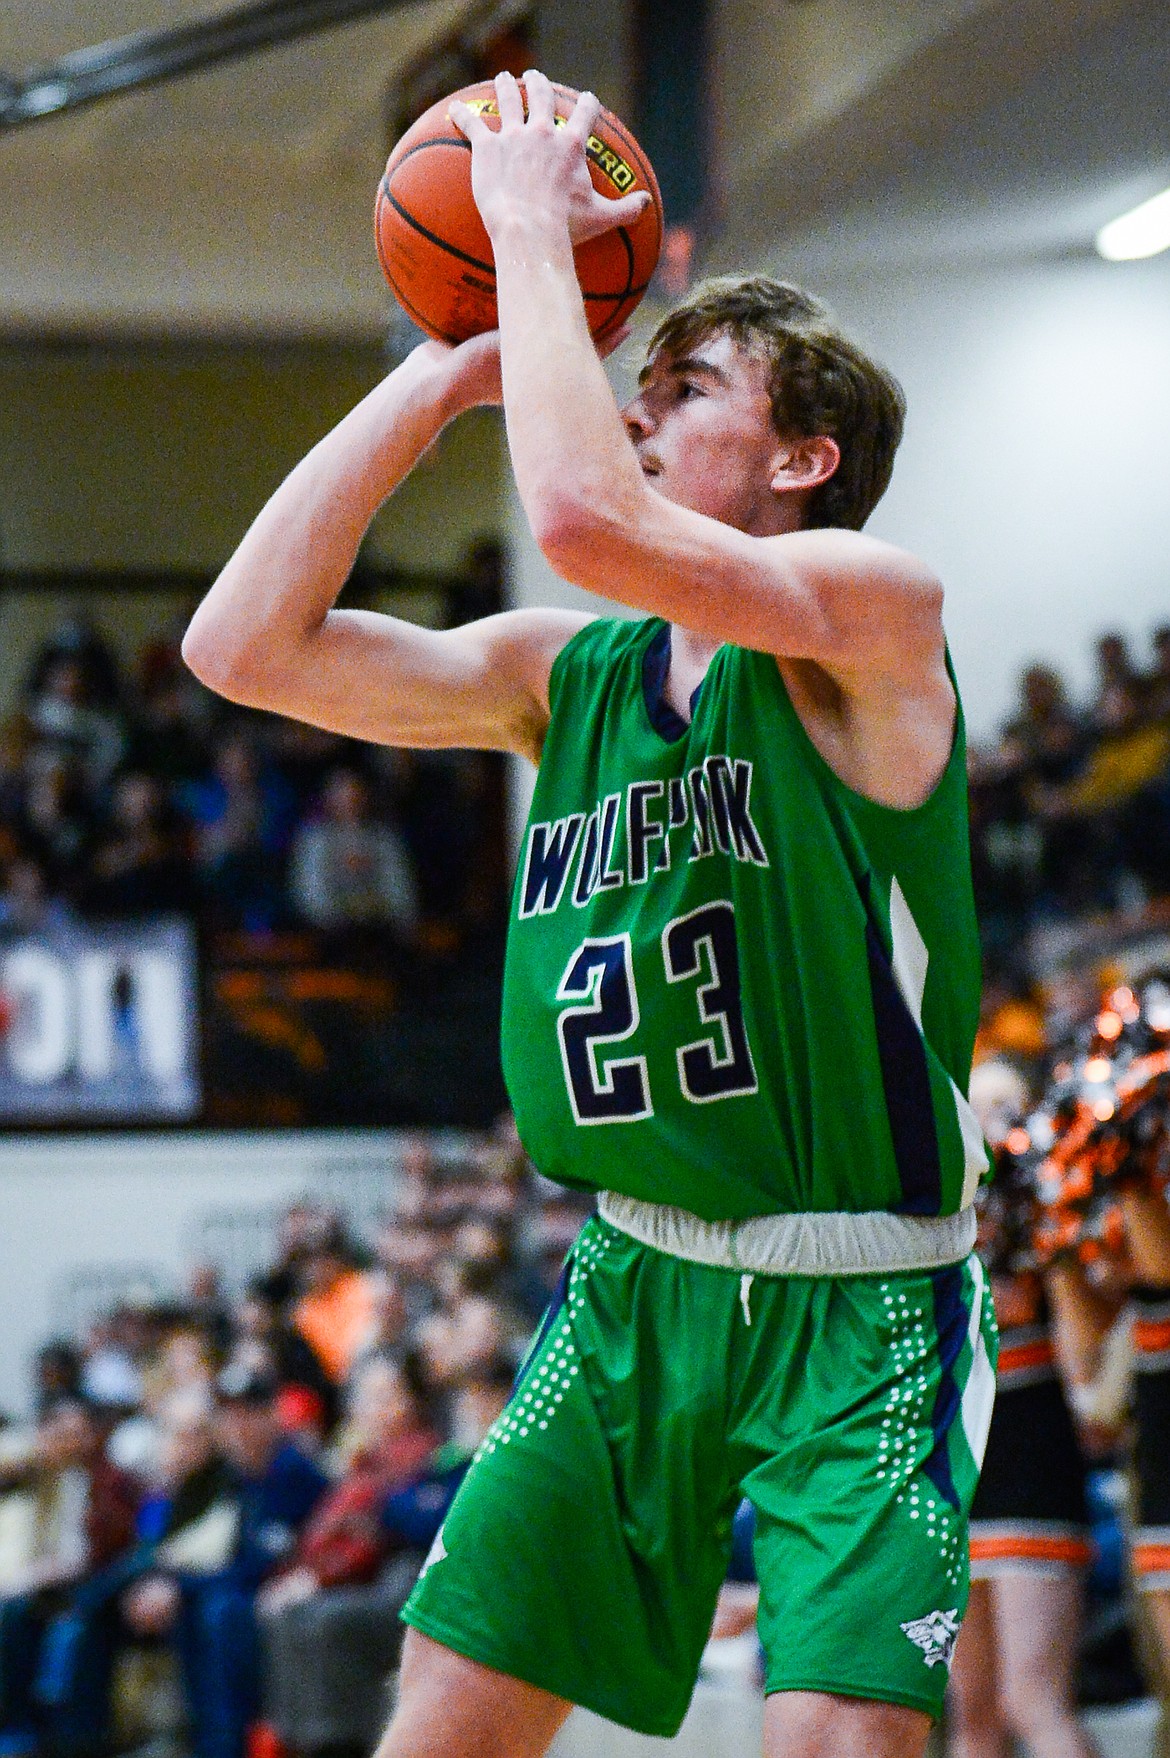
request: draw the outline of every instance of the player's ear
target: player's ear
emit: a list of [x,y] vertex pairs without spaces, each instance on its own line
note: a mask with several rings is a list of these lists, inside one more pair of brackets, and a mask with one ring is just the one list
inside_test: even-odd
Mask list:
[[774,493],[812,490],[819,487],[835,473],[840,463],[840,450],[836,441],[826,434],[783,440],[778,444],[774,457],[771,484]]

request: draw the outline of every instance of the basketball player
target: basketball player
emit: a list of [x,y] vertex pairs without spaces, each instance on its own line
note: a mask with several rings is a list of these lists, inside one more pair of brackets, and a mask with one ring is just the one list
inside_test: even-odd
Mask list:
[[[381,1758],[536,1758],[576,1701],[647,1734],[672,1735],[688,1704],[743,1492],[754,1502],[771,1758],[905,1758],[921,1751],[939,1706],[966,1596],[966,1517],[989,1415],[994,1335],[969,1205],[986,1160],[964,1094],[976,1022],[978,959],[968,867],[963,734],[941,629],[939,582],[912,556],[857,532],[887,483],[903,417],[899,389],[801,292],[763,279],[712,284],[669,317],[653,343],[638,395],[619,415],[588,333],[570,245],[637,211],[594,194],[585,163],[595,99],[554,128],[551,87],[531,74],[527,121],[515,80],[497,80],[501,133],[454,109],[473,146],[473,188],[496,251],[501,331],[453,349],[423,344],[300,464],[261,514],[193,620],[184,649],[197,674],[232,698],[388,744],[484,746],[523,754],[540,765],[513,905],[503,1019],[504,1064],[523,1139],[544,1174],[602,1193],[508,1408],[483,1443],[408,1606],[400,1700]],[[333,605],[372,514],[453,415],[502,396],[517,487],[538,542],[559,573],[642,614],[630,623],[529,609],[441,634]]]

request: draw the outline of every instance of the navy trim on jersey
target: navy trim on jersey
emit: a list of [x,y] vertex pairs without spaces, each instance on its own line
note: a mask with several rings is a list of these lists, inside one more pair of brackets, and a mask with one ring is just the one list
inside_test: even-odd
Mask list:
[[[667,622],[651,638],[644,652],[642,670],[643,693],[648,714],[652,725],[663,739],[673,743],[684,737],[689,729],[689,725],[666,700],[664,694],[671,661],[671,627]],[[701,680],[689,699],[693,719],[702,686]]]
[[954,1370],[968,1333],[970,1315],[962,1298],[963,1266],[955,1264],[930,1272],[938,1350],[941,1371],[932,1416],[933,1448],[923,1467],[924,1472],[945,1499],[957,1509],[960,1504],[953,1477],[948,1448],[949,1432],[961,1409],[961,1396]]
[[536,1332],[524,1354],[514,1377],[512,1395],[518,1390],[529,1367],[543,1345],[566,1305],[574,1254],[570,1251],[562,1266],[557,1282]]
[[902,1200],[893,1206],[895,1213],[938,1216],[942,1207],[942,1167],[924,1039],[898,986],[886,949],[867,908],[866,943],[880,1067],[895,1160],[903,1193]]

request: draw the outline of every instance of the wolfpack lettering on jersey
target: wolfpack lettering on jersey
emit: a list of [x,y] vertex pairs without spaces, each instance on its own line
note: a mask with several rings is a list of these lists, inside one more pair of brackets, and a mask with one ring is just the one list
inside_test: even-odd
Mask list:
[[[652,873],[670,870],[672,856],[670,837],[694,823],[686,858],[693,861],[716,850],[762,867],[770,865],[763,840],[750,812],[753,762],[716,753],[689,771],[690,793],[679,778],[661,779],[631,781],[622,793],[609,793],[585,814],[579,812],[553,822],[536,820],[529,827],[518,912],[520,920],[555,912],[565,894],[568,875],[576,853],[578,857],[571,901],[581,909],[597,891],[645,883]],[[619,824],[624,822],[624,861],[619,854]]]
[[524,877],[522,901],[519,912],[521,918],[554,912],[560,901],[584,820],[583,814],[578,813],[552,824],[546,823],[534,824],[530,831]]

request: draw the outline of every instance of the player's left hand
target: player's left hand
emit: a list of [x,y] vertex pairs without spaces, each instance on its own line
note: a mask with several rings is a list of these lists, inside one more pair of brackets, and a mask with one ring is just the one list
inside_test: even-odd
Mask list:
[[593,93],[581,93],[568,120],[560,127],[555,122],[555,95],[549,80],[536,69],[524,73],[524,97],[514,76],[503,72],[494,80],[501,127],[493,131],[479,114],[460,101],[450,105],[450,118],[470,142],[472,150],[472,191],[490,237],[513,217],[526,216],[557,227],[566,226],[575,245],[622,224],[632,223],[651,198],[646,190],[611,199],[594,189],[585,150],[601,104]]

